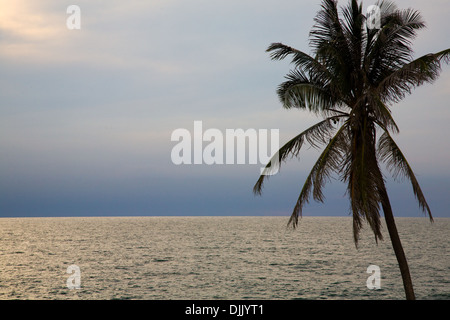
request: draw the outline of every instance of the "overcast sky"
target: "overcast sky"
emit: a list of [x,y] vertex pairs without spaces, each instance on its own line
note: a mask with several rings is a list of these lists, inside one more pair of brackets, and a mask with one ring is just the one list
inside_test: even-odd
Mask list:
[[[319,119],[304,112],[281,109],[275,90],[289,69],[288,61],[272,62],[265,50],[271,42],[282,42],[309,53],[308,34],[320,4],[319,0],[226,0],[136,0],[122,1],[0,0],[0,216],[131,215],[290,215],[304,181],[318,152],[304,147],[300,161],[293,159],[279,173],[268,180],[261,197],[253,195],[252,188],[258,177],[261,165],[173,165],[170,152],[177,143],[170,140],[174,129],[183,128],[193,132],[194,120],[202,121],[203,129],[216,128],[225,133],[225,129],[279,129],[280,145]],[[396,139],[417,175],[435,217],[450,217],[450,128],[450,66],[444,66],[441,76],[433,85],[425,85],[391,109],[401,130]],[[415,1],[397,0],[399,8],[411,7],[419,10],[427,23],[427,29],[421,31],[415,43],[416,56],[450,47],[448,16],[450,5],[448,0]],[[305,207],[304,215],[349,215],[349,205],[344,186],[337,181],[327,185],[325,204],[311,203]],[[407,180],[400,183],[389,181],[388,186],[396,216],[422,217]],[[68,30],[66,8],[73,3],[81,8],[81,30]],[[365,1],[365,8],[373,2]]]

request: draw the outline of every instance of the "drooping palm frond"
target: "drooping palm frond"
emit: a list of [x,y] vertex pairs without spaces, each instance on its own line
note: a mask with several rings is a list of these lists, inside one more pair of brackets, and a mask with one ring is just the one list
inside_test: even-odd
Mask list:
[[301,70],[292,70],[286,77],[287,81],[283,82],[279,87],[277,91],[280,100],[286,109],[293,108],[306,109],[317,114],[321,114],[324,110],[328,110],[336,104],[330,91],[330,88],[323,83],[310,79]]
[[399,133],[399,129],[397,125],[392,116],[391,110],[381,99],[377,94],[372,93],[366,95],[368,109],[370,112],[370,116],[389,130],[394,133]]
[[288,56],[292,56],[292,63],[295,67],[295,70],[300,73],[306,78],[308,74],[316,83],[320,83],[326,85],[332,83],[331,75],[328,69],[318,61],[314,58],[307,54],[301,51],[281,43],[273,43],[267,48],[266,52],[270,52],[270,56],[272,60],[283,60]]
[[[335,129],[335,124],[343,118],[348,117],[348,114],[339,114],[327,118],[317,123],[296,136],[290,140],[278,150],[266,166],[266,169],[270,169],[275,162],[281,167],[282,162],[286,161],[289,155],[297,157],[305,141],[306,140],[312,147],[317,148],[327,143],[332,136],[332,134]],[[254,194],[261,194],[264,181],[270,176],[268,175],[261,174],[253,189]],[[276,157],[279,159],[274,159]]]
[[386,164],[387,168],[392,174],[395,180],[396,179],[404,177],[408,178],[411,183],[413,190],[413,192],[418,202],[421,209],[426,213],[428,213],[430,219],[433,220],[431,212],[427,202],[413,171],[410,166],[407,160],[387,130],[385,130],[378,142],[378,153],[380,160]]
[[290,218],[287,224],[296,227],[298,223],[298,219],[302,214],[302,207],[308,202],[312,192],[314,200],[322,202],[324,200],[324,196],[322,190],[326,182],[330,177],[332,173],[340,170],[343,158],[348,151],[348,138],[347,134],[348,130],[347,120],[340,128],[335,135],[331,138],[316,162],[313,167],[304,184]]
[[375,129],[370,121],[363,121],[362,124],[358,123],[352,127],[350,152],[347,155],[342,176],[344,181],[348,184],[347,191],[350,201],[353,218],[353,232],[355,245],[358,243],[359,235],[364,220],[368,223],[375,235],[375,240],[382,240],[380,216],[380,196],[379,191],[384,184],[384,181],[376,158],[375,143]]

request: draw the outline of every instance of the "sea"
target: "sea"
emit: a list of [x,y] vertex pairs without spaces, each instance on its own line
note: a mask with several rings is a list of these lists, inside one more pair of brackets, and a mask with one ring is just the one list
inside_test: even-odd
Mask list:
[[[377,243],[368,225],[362,231],[360,240],[356,248],[353,238],[351,217],[303,217],[295,230],[287,226],[288,217],[76,217],[0,218],[0,300],[110,300],[114,299],[155,300],[201,299],[214,300],[291,300],[296,299],[319,300],[403,300],[405,297],[400,273],[386,227],[383,227],[384,240]],[[450,300],[450,218],[436,218],[432,224],[428,218],[396,218],[398,229],[407,258],[417,299],[428,300]]]

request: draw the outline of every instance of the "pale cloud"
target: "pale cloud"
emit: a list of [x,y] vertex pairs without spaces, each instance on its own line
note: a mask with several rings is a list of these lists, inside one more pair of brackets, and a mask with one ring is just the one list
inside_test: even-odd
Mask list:
[[57,26],[58,16],[54,13],[45,11],[40,1],[15,0],[16,1],[1,0],[0,3],[1,10],[0,11],[0,27],[2,31],[10,34],[11,36],[23,41],[29,41],[31,42],[43,40],[58,35],[60,30]]
[[10,1],[6,0],[0,0],[0,31],[2,35],[0,55],[7,61],[24,61],[41,65],[46,64],[84,63],[108,66],[113,66],[117,68],[133,65],[137,68],[155,69],[164,72],[174,71],[172,67],[161,61],[149,61],[143,57],[133,57],[133,46],[137,45],[136,39],[142,31],[138,29],[131,31],[127,24],[133,25],[133,20],[142,20],[144,14],[154,12],[168,6],[171,1],[77,1],[77,5],[81,8],[81,30],[69,30],[66,25],[66,21],[71,14],[65,11],[72,1],[59,1],[43,0],[39,1],[19,0]]
[[55,12],[46,10],[45,1],[36,1],[18,0],[12,1],[4,0],[0,0],[0,31],[3,35],[1,43],[2,48],[0,52],[3,58],[15,60],[28,59],[37,55],[44,57],[49,48],[55,40],[64,41],[63,35],[64,31],[59,25],[64,16],[60,15]]

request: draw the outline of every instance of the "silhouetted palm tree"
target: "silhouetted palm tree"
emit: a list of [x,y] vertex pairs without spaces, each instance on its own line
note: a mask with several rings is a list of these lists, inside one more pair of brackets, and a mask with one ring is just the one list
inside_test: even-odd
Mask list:
[[[354,239],[356,246],[363,221],[367,221],[375,235],[375,240],[382,239],[380,216],[380,207],[382,208],[393,247],[400,268],[407,299],[415,299],[413,288],[407,262],[396,227],[380,163],[384,163],[395,178],[403,176],[409,179],[420,207],[432,219],[430,209],[410,165],[393,139],[391,134],[400,132],[389,109],[392,104],[400,101],[416,87],[436,79],[441,69],[441,61],[450,61],[450,49],[426,55],[414,60],[410,42],[425,25],[419,12],[411,9],[399,10],[392,2],[382,1],[378,3],[380,22],[379,28],[370,28],[375,25],[362,13],[362,5],[353,0],[338,13],[337,0],[324,0],[315,19],[315,23],[310,33],[310,44],[313,56],[280,43],[272,43],[267,50],[273,60],[281,60],[291,55],[295,69],[291,70],[277,92],[285,109],[295,108],[305,109],[323,117],[321,121],[301,133],[285,144],[268,164],[267,169],[277,160],[281,164],[289,155],[297,156],[305,141],[314,147],[322,147],[323,151],[314,165],[303,186],[289,222],[295,227],[302,212],[302,208],[312,195],[316,201],[324,201],[323,186],[335,173],[348,185],[347,192],[351,203]],[[261,175],[253,189],[256,194],[261,194],[262,185],[267,175]]]

